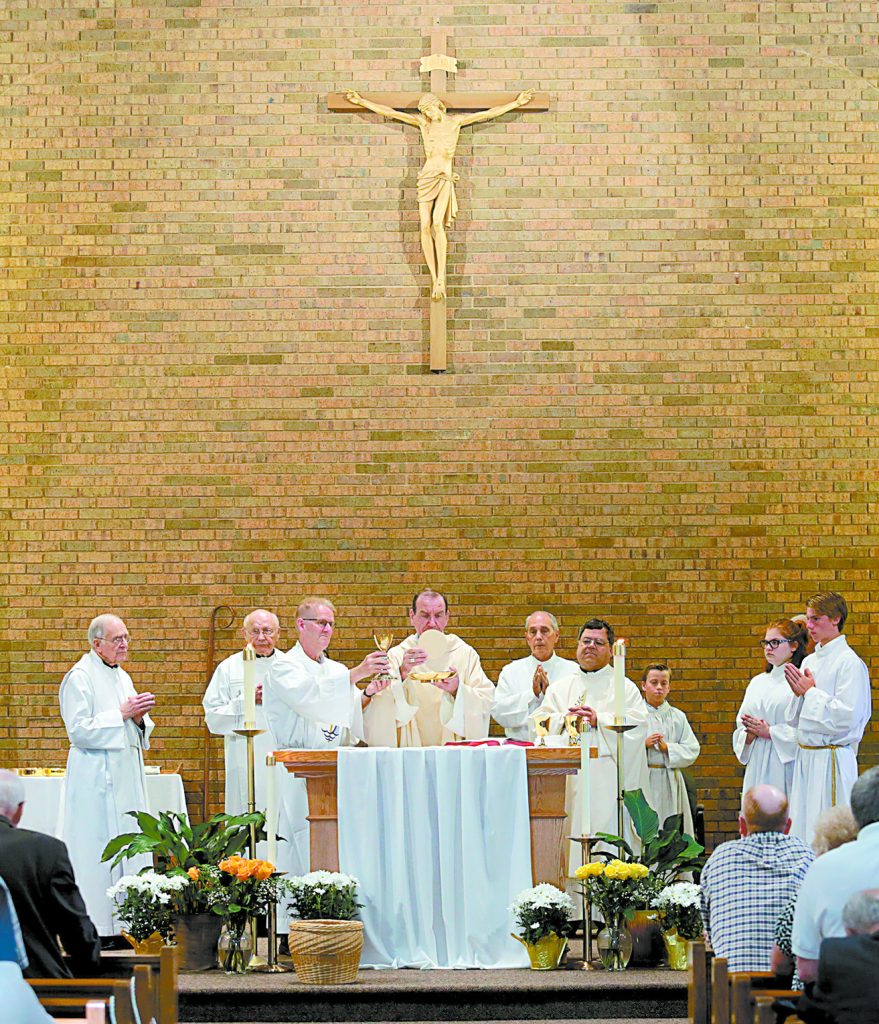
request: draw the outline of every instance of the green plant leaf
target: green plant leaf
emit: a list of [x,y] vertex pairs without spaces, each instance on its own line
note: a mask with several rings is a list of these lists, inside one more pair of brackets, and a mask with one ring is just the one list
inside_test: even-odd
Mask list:
[[629,813],[635,830],[643,845],[647,846],[655,840],[659,831],[659,822],[658,815],[648,803],[641,789],[625,790],[623,797],[625,806]]

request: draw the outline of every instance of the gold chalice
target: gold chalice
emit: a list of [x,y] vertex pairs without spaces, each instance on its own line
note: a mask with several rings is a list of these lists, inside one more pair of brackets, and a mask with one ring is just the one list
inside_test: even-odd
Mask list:
[[[393,644],[394,640],[393,634],[386,632],[373,632],[373,638],[377,648],[385,654]],[[374,678],[383,680],[393,678],[388,671],[384,671],[377,674]]]
[[533,720],[537,741],[536,746],[545,746],[545,738],[549,733],[549,724],[551,716],[547,713],[542,715],[536,715]]

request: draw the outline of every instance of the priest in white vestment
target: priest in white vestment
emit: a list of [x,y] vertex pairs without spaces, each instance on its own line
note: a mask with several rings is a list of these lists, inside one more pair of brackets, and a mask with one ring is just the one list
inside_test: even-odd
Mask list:
[[647,754],[649,791],[644,795],[659,817],[660,828],[669,816],[682,814],[684,833],[694,836],[694,826],[692,812],[682,771],[695,763],[700,751],[700,745],[684,712],[668,703],[667,696],[670,689],[671,669],[663,662],[647,666],[642,677],[642,688],[647,718],[645,744]]
[[59,692],[61,712],[71,746],[68,756],[61,816],[60,838],[65,842],[88,913],[102,937],[120,932],[112,903],[105,890],[126,874],[136,874],[141,868],[151,866],[151,858],[143,855],[125,860],[114,869],[100,859],[106,844],[119,834],[141,831],[129,811],[148,811],[142,752],[148,748],[153,725],[148,712],[156,704],[152,693],[137,693],[130,677],[121,666],[128,656],[130,638],[125,623],[116,615],[106,614],[96,617],[88,628],[89,651],[64,675]]
[[[297,608],[296,623],[299,640],[289,652],[276,654],[264,685],[263,702],[268,726],[279,750],[292,749],[318,750],[356,745],[364,739],[363,708],[390,683],[388,657],[380,651],[371,652],[356,668],[349,669],[325,655],[335,629],[335,609],[330,601],[320,598],[307,598]],[[308,872],[310,863],[302,858],[301,843],[295,841],[307,827],[305,816],[308,812],[305,780],[286,773],[279,795],[278,833],[287,841],[278,843],[278,868],[292,876]],[[281,906],[278,913],[279,929],[285,931],[285,908]],[[366,679],[371,679],[362,690],[355,684]]]
[[791,693],[783,668],[789,661],[798,667],[806,657],[808,637],[804,624],[793,620],[783,619],[770,623],[761,642],[768,669],[753,677],[748,685],[736,719],[736,726],[733,736],[733,749],[738,759],[745,767],[742,793],[757,785],[768,784],[782,792],[790,799],[792,778],[797,749],[796,730],[786,719]]
[[557,656],[554,651],[561,635],[556,617],[547,611],[535,611],[525,621],[525,638],[531,652],[530,656],[510,662],[501,670],[494,696],[492,718],[503,727],[508,738],[534,741],[535,729],[532,715],[540,708],[549,685],[576,672],[578,668],[577,662]]
[[[567,777],[566,799],[567,821],[565,835],[595,834],[599,832],[618,834],[617,805],[616,733],[607,727],[614,724],[614,674],[611,662],[614,630],[604,619],[591,619],[581,628],[577,650],[578,672],[549,686],[539,714],[550,714],[549,734],[561,734],[565,728],[565,715],[589,719],[591,727],[581,740],[588,739],[590,750],[590,821],[584,822],[579,773]],[[649,790],[645,743],[647,718],[640,692],[633,681],[624,679],[624,714],[626,722],[636,727],[623,734],[623,789],[641,789],[645,796]],[[635,851],[640,850],[640,842],[631,824],[628,812],[624,812],[624,836]],[[568,874],[572,875],[581,862],[579,846],[571,845]]]
[[[410,747],[438,746],[450,741],[482,739],[487,735],[494,694],[494,685],[483,670],[478,653],[458,636],[445,632],[449,621],[448,603],[443,594],[426,588],[415,596],[408,616],[415,632],[388,652],[393,678],[391,685],[374,700],[364,713],[366,737],[369,746]],[[446,635],[448,642],[448,668],[455,671],[451,677],[433,682],[419,682],[408,677],[427,661],[428,655],[419,644],[420,636],[428,630],[436,630]]]
[[817,647],[798,668],[789,662],[785,667],[785,675],[791,691],[787,712],[787,722],[796,728],[797,748],[790,797],[791,833],[811,844],[816,820],[827,807],[848,803],[851,789],[858,776],[857,750],[871,715],[871,691],[867,666],[849,645],[842,631],[848,614],[848,608],[842,596],[834,592],[822,592],[809,599],[806,610],[806,627]]

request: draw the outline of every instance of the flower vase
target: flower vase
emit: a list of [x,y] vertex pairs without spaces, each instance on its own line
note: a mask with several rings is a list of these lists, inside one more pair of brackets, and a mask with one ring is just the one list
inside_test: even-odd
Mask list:
[[215,968],[217,961],[216,957],[218,940],[222,925],[222,917],[211,912],[178,916],[172,919],[176,943],[180,949],[180,969],[186,971],[201,971]]
[[252,956],[252,939],[251,932],[248,926],[250,920],[245,916],[234,915],[228,918],[220,935],[217,949],[219,965],[226,974],[244,974]]
[[633,919],[627,924],[633,940],[633,952],[630,962],[632,966],[644,966],[655,967],[663,963],[665,954],[660,923],[661,917],[658,910],[641,908],[634,911]]
[[633,946],[632,936],[627,928],[623,913],[609,914],[604,926],[597,936],[596,943],[599,958],[604,968],[611,971],[621,971],[626,969],[632,954]]
[[555,933],[545,935],[535,942],[529,942],[514,934],[512,936],[524,945],[528,954],[531,970],[553,970],[558,969],[567,947],[567,939]]
[[668,956],[668,962],[670,970],[685,971],[688,967],[688,941],[679,935],[676,929],[672,929],[661,932]]

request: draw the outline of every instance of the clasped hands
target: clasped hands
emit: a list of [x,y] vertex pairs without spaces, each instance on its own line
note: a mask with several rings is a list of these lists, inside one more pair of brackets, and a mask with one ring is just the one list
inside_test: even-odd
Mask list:
[[133,719],[139,726],[142,722],[144,715],[152,709],[156,703],[155,696],[151,693],[147,692],[140,694],[135,694],[127,698],[120,706],[120,710],[122,714],[123,720]]
[[591,727],[597,727],[598,722],[597,713],[593,708],[586,705],[578,705],[568,709],[568,715],[587,719]]
[[746,742],[750,743],[757,738],[770,739],[771,736],[769,723],[765,720],[744,713],[741,718],[742,724],[746,731],[747,735]]
[[664,739],[664,734],[660,732],[656,732],[648,735],[645,739],[645,747],[657,749],[664,753],[666,753],[668,749],[667,743]]
[[808,668],[802,671],[790,662],[784,664],[784,670],[785,678],[792,692],[799,697],[804,696],[806,692],[815,685],[814,677]]

